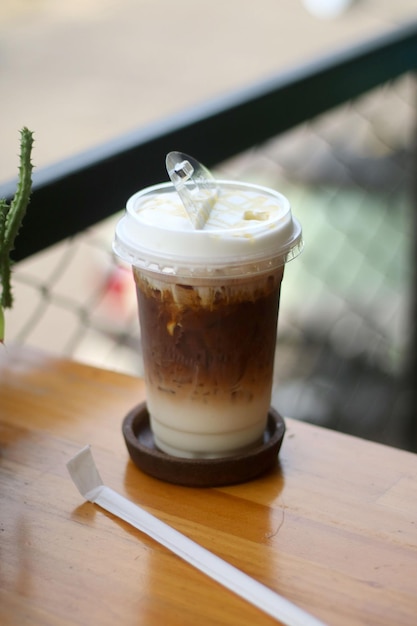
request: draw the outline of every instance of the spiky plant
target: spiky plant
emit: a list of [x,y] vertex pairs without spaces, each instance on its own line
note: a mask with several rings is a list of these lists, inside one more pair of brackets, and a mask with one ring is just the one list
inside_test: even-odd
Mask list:
[[20,159],[17,189],[13,199],[9,205],[5,199],[0,199],[0,284],[1,288],[0,307],[0,341],[3,342],[5,332],[4,309],[13,307],[13,299],[11,281],[11,271],[13,262],[10,255],[14,248],[15,242],[29,203],[32,187],[32,170],[31,155],[33,143],[33,133],[25,127],[20,132]]

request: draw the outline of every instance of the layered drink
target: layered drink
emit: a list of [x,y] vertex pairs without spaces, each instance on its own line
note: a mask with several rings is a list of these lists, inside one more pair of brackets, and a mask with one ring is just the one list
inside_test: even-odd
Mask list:
[[137,291],[143,350],[148,411],[156,444],[163,451],[171,455],[187,457],[220,457],[237,454],[260,441],[265,429],[270,403],[280,291],[285,263],[299,252],[301,245],[301,227],[292,216],[288,201],[281,194],[265,188],[227,181],[218,181],[218,193],[203,228],[196,231],[191,224],[180,198],[171,184],[154,186],[136,194],[128,201],[126,214],[118,224],[114,246],[116,253],[132,264]]

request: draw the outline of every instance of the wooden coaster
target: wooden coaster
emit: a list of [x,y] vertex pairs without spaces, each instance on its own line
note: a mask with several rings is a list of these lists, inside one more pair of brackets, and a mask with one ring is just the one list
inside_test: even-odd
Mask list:
[[285,424],[283,418],[271,407],[268,415],[267,426],[264,433],[262,442],[243,452],[233,456],[210,459],[193,459],[176,457],[162,452],[156,447],[150,425],[149,415],[145,402],[130,410],[123,421],[122,430],[126,445],[131,458],[135,465],[144,472],[154,477],[167,482],[188,486],[199,487],[210,487],[234,484],[249,481],[261,475],[269,469],[277,462],[277,458],[285,432]]

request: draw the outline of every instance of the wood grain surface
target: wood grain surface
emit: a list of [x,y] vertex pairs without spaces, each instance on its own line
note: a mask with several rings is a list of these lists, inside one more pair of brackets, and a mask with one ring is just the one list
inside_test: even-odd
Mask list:
[[0,624],[5,625],[194,625],[267,625],[275,621],[188,565],[149,538],[81,498],[69,478],[65,464],[83,445],[90,443],[104,482],[186,535],[330,625],[416,625],[417,619],[417,456],[289,419],[277,466],[265,476],[245,484],[214,489],[194,489],[161,482],[140,472],[130,460],[120,431],[124,415],[145,396],[143,381],[22,348],[0,348]]

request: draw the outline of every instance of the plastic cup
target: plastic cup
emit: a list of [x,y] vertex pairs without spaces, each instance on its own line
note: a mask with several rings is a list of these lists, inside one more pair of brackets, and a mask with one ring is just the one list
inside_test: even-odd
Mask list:
[[117,225],[114,243],[115,253],[132,265],[137,293],[144,365],[147,406],[155,443],[162,451],[178,457],[197,458],[227,457],[244,451],[257,444],[263,437],[270,407],[280,292],[285,263],[296,256],[302,248],[301,226],[292,216],[289,201],[276,191],[254,185],[229,181],[217,181],[219,193],[217,201],[204,228],[197,230],[192,227],[173,185],[169,183],[153,186],[138,192],[128,200],[125,214]]

